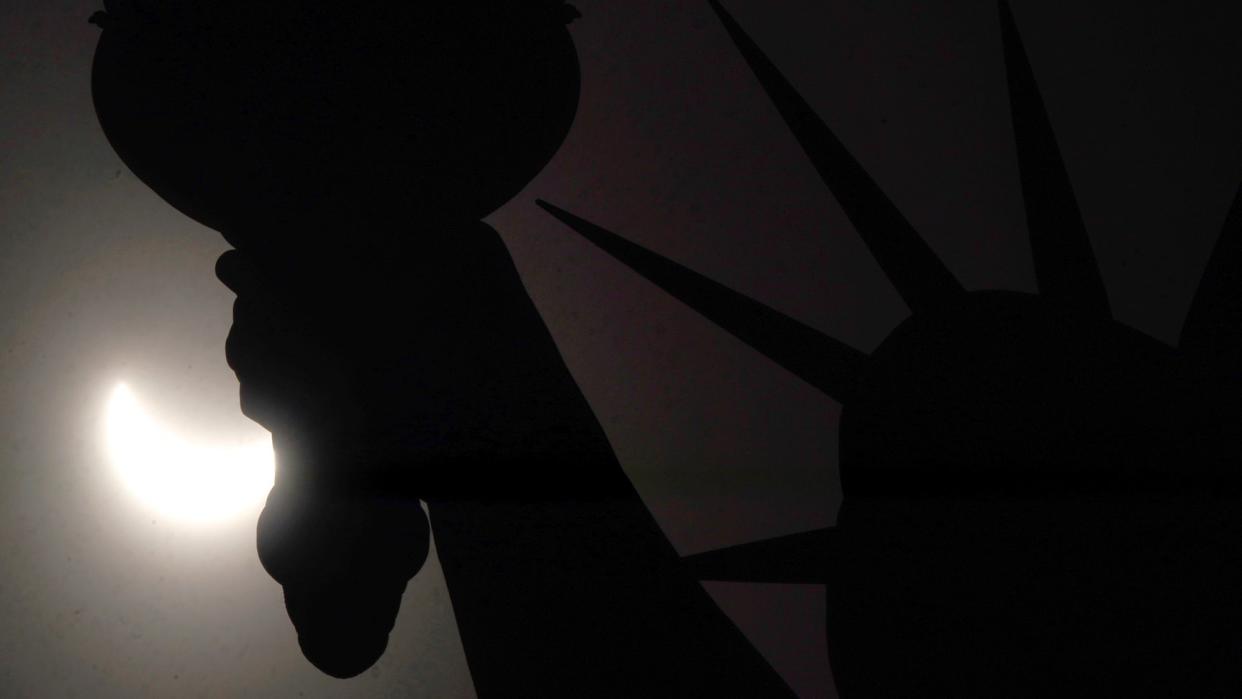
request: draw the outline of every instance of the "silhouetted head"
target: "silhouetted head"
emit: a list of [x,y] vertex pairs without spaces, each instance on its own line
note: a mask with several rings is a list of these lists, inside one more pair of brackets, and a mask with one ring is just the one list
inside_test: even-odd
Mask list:
[[969,293],[905,320],[870,357],[861,375],[855,398],[844,406],[841,425],[841,467],[843,487],[848,495],[898,494],[912,491],[960,495],[977,491],[1026,493],[1129,489],[1187,472],[1171,449],[1184,449],[1185,432],[1180,425],[1183,393],[1190,389],[1173,349],[1109,319],[1083,314],[1037,295],[995,291]]
[[[839,433],[843,500],[835,528],[817,537],[782,537],[695,558],[716,580],[826,582],[827,638],[835,681],[842,697],[980,696],[1230,696],[1238,694],[1237,631],[1242,614],[1237,595],[1242,566],[1238,552],[1242,399],[1242,292],[1242,192],[1237,196],[1175,349],[1116,322],[1084,222],[1012,15],[1003,0],[1000,9],[1018,160],[1039,295],[967,290],[786,78],[716,0],[708,1],[819,173],[913,314],[869,355],[550,203],[543,207],[601,248],[843,405]],[[819,550],[822,557],[801,566],[789,560]]]
[[95,56],[92,85],[98,118],[111,144],[134,173],[174,206],[199,221],[227,234],[266,223],[313,220],[318,209],[359,207],[359,201],[410,212],[411,222],[439,218],[469,221],[484,216],[512,197],[546,164],[565,137],[575,113],[579,91],[579,63],[566,24],[578,15],[560,0],[485,0],[445,3],[361,1],[356,3],[217,0],[108,0],[107,11],[91,19],[105,28]]

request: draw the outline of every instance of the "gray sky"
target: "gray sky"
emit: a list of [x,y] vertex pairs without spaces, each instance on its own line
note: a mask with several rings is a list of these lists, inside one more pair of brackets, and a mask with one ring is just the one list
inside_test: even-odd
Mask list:
[[[224,241],[178,214],[132,177],[107,145],[94,119],[87,80],[97,30],[84,21],[101,4],[87,0],[10,0],[0,5],[0,362],[0,619],[0,694],[7,696],[472,696],[472,688],[435,558],[409,586],[387,655],[353,681],[319,675],[300,655],[276,585],[257,564],[252,518],[199,532],[153,516],[121,488],[103,455],[99,422],[109,389],[124,379],[162,421],[205,440],[226,440],[255,430],[237,411],[237,384],[222,355],[233,299],[211,272]],[[584,91],[578,122],[558,157],[528,189],[490,219],[506,240],[531,293],[624,464],[676,546],[685,553],[828,525],[838,504],[835,426],[839,408],[568,233],[532,206],[537,195],[620,232],[859,347],[870,351],[906,312],[766,101],[709,11],[699,0],[579,0],[584,17],[572,27],[583,63]],[[1074,180],[1118,319],[1166,341],[1173,339],[1242,171],[1242,49],[1236,40],[1240,9],[1227,2],[1014,2],[1014,9]],[[927,3],[788,0],[732,0],[731,8],[969,288],[1033,289],[1008,118],[995,5],[988,0]],[[710,590],[805,697],[831,696],[822,638],[822,596],[814,587],[711,585]]]

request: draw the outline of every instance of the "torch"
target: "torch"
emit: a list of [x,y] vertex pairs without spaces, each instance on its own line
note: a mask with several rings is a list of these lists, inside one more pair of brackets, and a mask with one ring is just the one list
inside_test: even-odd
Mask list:
[[496,234],[478,221],[515,195],[553,157],[574,118],[579,90],[578,59],[565,25],[577,14],[558,0],[482,0],[466,3],[110,0],[90,20],[103,29],[94,60],[92,88],[98,120],[110,144],[134,174],[179,211],[222,234],[233,248],[217,262],[217,276],[239,295],[225,353],[241,384],[241,410],[271,431],[277,458],[277,479],[258,522],[258,552],[265,569],[284,587],[286,605],[305,656],[325,673],[344,678],[361,673],[382,655],[406,585],[428,555],[429,527],[418,499],[431,491],[461,490],[470,484],[448,482],[448,464],[504,447],[505,434],[489,428],[485,403],[507,405],[496,380],[470,378],[483,334],[452,328],[470,324],[473,310],[486,315],[483,290],[498,290]]

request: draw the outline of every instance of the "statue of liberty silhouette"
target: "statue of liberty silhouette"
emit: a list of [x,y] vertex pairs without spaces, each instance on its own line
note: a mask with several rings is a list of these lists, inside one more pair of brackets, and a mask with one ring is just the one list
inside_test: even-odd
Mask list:
[[568,24],[579,15],[560,0],[493,0],[436,4],[108,0],[92,80],[98,118],[117,153],[160,197],[229,240],[216,273],[238,296],[225,354],[241,383],[241,410],[273,433],[278,477],[258,524],[259,559],[278,583],[305,657],[328,675],[354,677],[382,656],[407,582],[422,566],[433,534],[479,696],[790,696],[789,688],[706,595],[697,580],[817,583],[827,589],[827,636],[834,677],[842,697],[1232,696],[1242,689],[1240,584],[1238,351],[1242,346],[1242,198],[1231,211],[1175,348],[1114,322],[1086,229],[1011,11],[1000,3],[1004,55],[1038,294],[965,290],[828,127],[717,1],[708,1],[787,125],[912,313],[868,355],[550,203],[538,204],[607,253],[843,405],[840,444],[844,501],[837,526],[680,559],[631,485],[524,289],[502,241],[481,218],[515,196],[553,156],[573,122],[581,78]]

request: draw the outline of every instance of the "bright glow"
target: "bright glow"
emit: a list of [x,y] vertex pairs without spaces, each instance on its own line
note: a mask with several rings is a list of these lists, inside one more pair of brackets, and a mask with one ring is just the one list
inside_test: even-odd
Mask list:
[[197,444],[169,431],[146,413],[127,386],[120,384],[114,389],[107,406],[105,425],[107,450],[111,461],[124,485],[145,504],[168,518],[197,523],[221,522],[243,514],[256,513],[261,507],[274,479],[274,456],[269,435],[236,445]]

